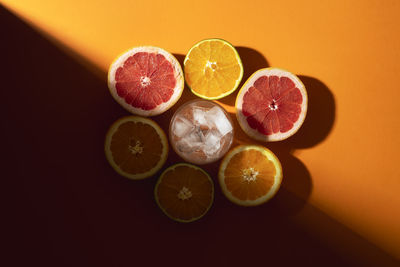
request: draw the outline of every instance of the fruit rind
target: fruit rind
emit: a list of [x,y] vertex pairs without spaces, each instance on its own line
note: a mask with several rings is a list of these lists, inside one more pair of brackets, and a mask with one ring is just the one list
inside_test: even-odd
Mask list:
[[[284,140],[288,138],[294,134],[299,130],[305,119],[307,112],[308,102],[308,98],[306,89],[304,85],[300,79],[294,74],[286,70],[278,68],[273,67],[269,67],[258,70],[251,75],[243,85],[239,91],[236,100],[235,104],[236,116],[239,124],[243,131],[252,138],[259,141],[266,142],[272,142]],[[298,89],[302,92],[303,100],[301,107],[301,112],[298,120],[294,124],[292,130],[285,133],[280,133],[269,135],[264,135],[259,132],[255,129],[251,128],[247,123],[246,118],[243,114],[241,110],[243,103],[243,97],[249,87],[260,77],[267,74],[268,75],[275,75],[279,77],[285,76],[291,78],[295,84]]]
[[[257,206],[262,204],[270,200],[278,191],[280,187],[282,180],[283,175],[281,163],[274,153],[268,149],[262,146],[256,145],[241,145],[236,147],[227,153],[221,162],[218,174],[218,178],[221,189],[224,195],[232,202],[238,205],[243,206]],[[262,197],[255,200],[241,200],[235,197],[228,189],[224,181],[225,176],[224,173],[227,166],[233,156],[242,151],[251,150],[253,149],[260,152],[273,162],[276,169],[276,173],[273,185],[268,193]]]
[[243,77],[244,70],[243,66],[242,61],[239,54],[236,49],[232,44],[225,40],[220,38],[208,38],[210,39],[205,39],[198,42],[190,48],[190,49],[186,55],[183,64],[185,69],[185,66],[186,62],[189,58],[189,56],[192,50],[197,47],[201,44],[205,42],[214,41],[220,41],[232,48],[235,54],[238,61],[238,63],[240,67],[240,75],[238,79],[236,81],[235,85],[231,90],[224,93],[218,96],[214,97],[208,97],[198,93],[189,85],[186,79],[185,78],[185,82],[188,87],[191,91],[192,93],[201,98],[209,100],[217,100],[225,97],[231,94],[238,88]]
[[[157,182],[154,189],[154,194],[156,203],[163,213],[171,219],[177,222],[183,223],[187,223],[199,220],[200,219],[206,215],[212,206],[214,201],[214,184],[210,176],[206,171],[199,167],[195,165],[187,163],[181,162],[183,163],[177,163],[171,166],[164,170],[157,181]],[[161,205],[158,198],[157,191],[158,187],[161,183],[162,179],[167,172],[176,168],[180,166],[184,166],[199,170],[206,175],[211,184],[211,191],[212,189],[211,200],[210,204],[207,208],[204,213],[197,217],[192,218],[189,220],[185,220],[173,217],[168,213],[165,210]]]
[[[150,116],[155,116],[160,114],[166,111],[174,105],[180,98],[183,92],[184,86],[184,77],[182,68],[179,62],[176,57],[164,49],[156,46],[136,46],[138,47],[133,47],[125,51],[118,55],[110,65],[108,72],[108,87],[110,92],[112,96],[122,107],[128,111],[133,114],[147,117]],[[139,52],[158,53],[163,55],[172,65],[175,73],[176,85],[174,89],[174,92],[170,99],[166,102],[161,104],[154,109],[150,110],[146,110],[134,107],[130,104],[126,103],[124,98],[120,97],[117,93],[116,87],[115,74],[117,70],[126,60],[127,58]]]
[[[106,135],[104,148],[105,152],[106,159],[115,171],[122,176],[134,180],[140,180],[151,177],[159,171],[163,166],[166,162],[169,150],[167,138],[166,134],[156,122],[148,118],[131,115],[120,118],[111,125],[108,130]],[[114,161],[110,147],[113,134],[115,133],[120,125],[126,122],[141,122],[149,125],[153,127],[158,134],[163,148],[160,160],[153,168],[148,171],[144,173],[134,174],[130,174],[123,171]]]

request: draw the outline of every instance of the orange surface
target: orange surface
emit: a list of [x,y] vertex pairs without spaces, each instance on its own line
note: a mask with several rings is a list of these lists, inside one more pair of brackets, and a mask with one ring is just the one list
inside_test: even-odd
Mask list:
[[[226,39],[238,48],[244,64],[246,79],[255,69],[270,66],[283,68],[299,75],[309,91],[310,110],[303,128],[296,136],[282,143],[265,145],[274,151],[280,159],[289,159],[304,167],[310,178],[308,189],[303,191],[301,182],[285,188],[312,204],[297,212],[295,219],[308,231],[315,233],[335,246],[343,246],[338,240],[336,232],[329,234],[329,225],[338,225],[350,230],[396,258],[400,260],[400,171],[398,159],[400,129],[399,122],[400,106],[398,102],[400,95],[398,78],[400,71],[400,1],[395,0],[355,1],[244,1],[240,4],[235,4],[231,1],[128,1],[124,0],[106,1],[67,1],[1,0],[5,7],[45,33],[77,58],[100,70],[99,75],[105,74],[114,57],[131,46],[146,44],[156,45],[178,55],[180,61],[192,45],[205,38],[217,37]],[[312,211],[314,207],[329,215],[329,219],[320,220]],[[296,179],[296,172],[284,167],[284,173],[291,175],[290,179]],[[233,99],[226,99],[223,103],[230,106]],[[300,162],[288,156],[291,152]]]
[[207,173],[199,169],[189,165],[172,165],[161,174],[157,182],[155,189],[155,196],[158,204],[165,214],[175,220],[187,222],[195,221],[206,214],[212,205],[214,197],[214,185]]

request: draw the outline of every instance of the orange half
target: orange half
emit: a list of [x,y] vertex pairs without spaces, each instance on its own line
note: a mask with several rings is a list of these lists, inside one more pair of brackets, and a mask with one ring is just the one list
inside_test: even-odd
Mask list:
[[184,163],[180,163],[169,167],[162,173],[155,187],[155,198],[158,205],[167,216],[176,221],[183,222],[191,222],[199,219],[207,213],[213,203],[214,195],[214,185],[209,175],[202,169],[194,165]]
[[243,74],[243,66],[239,55],[233,45],[222,39],[206,39],[195,44],[189,51],[184,60],[184,68],[185,80],[192,92],[199,97],[206,99],[220,99],[230,94],[237,89],[241,81]]
[[222,191],[229,200],[236,204],[244,206],[254,206],[259,205],[267,201],[273,197],[279,189],[282,179],[282,170],[281,165],[277,157],[268,149],[264,147],[255,145],[243,145],[235,148],[228,153],[224,158],[221,163],[218,176]]
[[105,147],[105,154],[108,161],[113,168],[120,174],[125,177],[132,179],[143,179],[151,176],[161,169],[166,160],[168,152],[168,144],[166,136],[162,129],[158,125],[157,123],[150,119],[137,116],[127,116],[115,121],[106,134]]

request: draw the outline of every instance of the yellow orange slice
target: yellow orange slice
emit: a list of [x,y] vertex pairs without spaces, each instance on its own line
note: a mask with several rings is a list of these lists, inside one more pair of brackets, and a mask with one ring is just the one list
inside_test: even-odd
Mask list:
[[206,39],[195,44],[189,51],[184,60],[184,72],[186,82],[194,94],[205,99],[219,99],[232,93],[238,87],[243,75],[243,68],[241,60],[237,51],[231,44],[224,40],[220,39]]
[[280,186],[282,178],[282,170],[281,165],[277,157],[268,149],[264,147],[255,145],[243,145],[235,148],[228,153],[224,158],[221,163],[218,176],[222,191],[229,200],[236,204],[244,206],[254,206],[262,204],[272,198],[276,193]]
[[168,144],[166,136],[162,129],[153,121],[147,118],[136,116],[127,116],[115,121],[106,134],[105,147],[105,154],[108,161],[113,168],[120,174],[125,177],[132,179],[141,179],[149,177],[155,174],[163,165],[167,159],[168,149]]
[[213,183],[209,175],[203,170],[197,166],[185,163],[180,163],[169,167],[162,173],[155,187],[155,198],[158,205],[165,214],[172,219],[181,222],[191,222],[199,219],[205,215],[211,207],[214,197],[214,188]]

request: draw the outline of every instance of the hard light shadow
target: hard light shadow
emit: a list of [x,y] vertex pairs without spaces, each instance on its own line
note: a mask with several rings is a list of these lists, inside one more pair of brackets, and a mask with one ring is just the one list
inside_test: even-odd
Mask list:
[[[100,78],[88,68],[83,58],[79,62],[62,48],[56,46],[0,5],[0,24],[8,26],[0,28],[0,36],[7,36],[7,40],[0,43],[2,51],[6,51],[1,69],[3,74],[0,111],[5,115],[0,136],[3,141],[2,154],[8,157],[3,161],[7,180],[17,189],[6,193],[7,204],[14,213],[3,216],[14,221],[7,230],[11,235],[4,240],[9,244],[7,253],[14,266],[25,266],[34,262],[42,266],[76,266],[77,262],[84,266],[152,266],[180,262],[189,262],[193,266],[224,265],[233,266],[265,263],[265,259],[280,266],[305,265],[316,266],[349,266],[351,255],[345,259],[325,244],[325,240],[316,238],[302,229],[292,219],[294,214],[308,206],[304,202],[308,195],[311,187],[310,175],[303,163],[291,156],[289,143],[271,148],[282,160],[287,178],[277,196],[268,204],[252,209],[246,209],[233,205],[222,195],[215,179],[216,190],[214,206],[206,217],[192,224],[179,224],[172,221],[159,211],[153,198],[153,193],[156,176],[143,181],[134,182],[121,177],[113,171],[106,161],[103,150],[104,138],[108,128],[116,119],[129,114],[113,100],[108,91],[105,77]],[[392,258],[362,239],[357,246],[370,248],[359,251],[378,253],[383,260]],[[154,118],[166,131],[173,109],[167,113]],[[186,87],[180,103],[195,98]],[[218,164],[203,166],[215,176]],[[180,160],[171,151],[169,162]],[[340,230],[344,240],[352,233]],[[338,229],[332,224],[332,231]]]
[[267,60],[262,53],[252,48],[240,46],[238,46],[234,48],[236,48],[240,56],[242,63],[244,67],[244,72],[242,81],[241,85],[255,72],[260,69],[269,67],[270,65]]
[[308,109],[305,121],[297,133],[288,139],[287,142],[294,148],[307,148],[312,147],[322,142],[330,133],[334,125],[336,108],[334,96],[327,86],[324,83],[317,79],[309,76],[299,75],[299,77],[304,84],[306,88],[308,96]]

